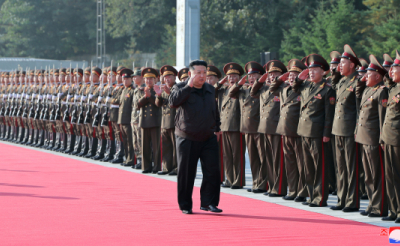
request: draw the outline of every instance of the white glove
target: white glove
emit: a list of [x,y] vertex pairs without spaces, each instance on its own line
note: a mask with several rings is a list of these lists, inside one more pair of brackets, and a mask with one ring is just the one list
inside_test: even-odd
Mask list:
[[110,97],[106,97],[106,103],[108,103],[109,102],[111,98]]
[[32,95],[32,97],[33,99],[36,95],[34,92]]
[[98,99],[98,101],[101,101],[103,97],[99,96]]
[[41,95],[39,95],[38,98],[40,100],[42,100],[43,96]]
[[81,98],[81,102],[82,101],[86,100],[86,96],[82,96]]
[[57,96],[60,97],[64,94],[62,93],[58,93]]
[[57,96],[52,96],[52,101],[55,101],[57,98]]
[[67,95],[67,101],[69,101],[71,97],[71,95]]
[[81,98],[80,97],[79,95],[75,95],[74,98],[75,101],[77,101]]
[[93,97],[93,95],[91,93],[89,96],[90,101]]
[[30,97],[27,93],[26,95],[26,99],[30,99]]

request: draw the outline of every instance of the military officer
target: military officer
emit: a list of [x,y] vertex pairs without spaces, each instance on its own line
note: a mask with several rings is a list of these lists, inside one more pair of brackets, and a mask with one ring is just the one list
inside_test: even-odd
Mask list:
[[382,129],[385,116],[388,99],[388,90],[384,85],[383,78],[387,72],[377,60],[375,56],[369,55],[370,63],[367,74],[363,78],[357,82],[356,96],[361,99],[358,120],[355,132],[356,137],[355,141],[362,144],[363,152],[362,156],[365,175],[365,183],[369,200],[369,204],[366,209],[360,214],[370,217],[378,217],[387,216],[388,213],[386,192],[384,192],[385,188],[384,157],[380,146],[383,142],[381,136]]
[[176,77],[178,73],[173,66],[166,65],[160,68],[160,73],[162,77],[161,85],[154,85],[154,91],[156,92],[157,96],[155,100],[155,104],[162,109],[161,136],[161,153],[162,171],[158,171],[158,175],[163,175],[167,174],[171,176],[177,175],[176,143],[175,138],[175,121],[176,109],[169,106],[168,100],[170,93],[171,88],[176,84]]
[[184,82],[188,77],[189,68],[188,70],[188,68],[185,68],[181,69],[178,73],[178,78],[180,82]]
[[[220,82],[216,89],[216,97],[220,98],[218,107],[220,108],[221,126],[221,132],[217,134],[222,138],[223,152],[223,160],[222,158],[226,178],[225,183],[221,184],[223,188],[240,189],[245,185],[245,153],[246,149],[245,140],[242,133],[240,131],[240,103],[238,98],[233,98],[229,96],[229,89],[236,84],[244,73],[243,69],[239,64],[231,62],[225,65],[223,70],[227,77]],[[224,87],[222,86],[228,81],[228,86]]]
[[218,68],[212,65],[208,65],[207,69],[207,73],[206,82],[210,84],[215,87],[219,84],[218,83],[222,76],[221,73]]
[[[327,206],[328,193],[327,174],[327,169],[325,165],[324,147],[323,143],[329,142],[331,137],[335,100],[336,102],[335,93],[330,84],[327,84],[323,76],[329,69],[329,65],[323,57],[317,54],[312,54],[306,57],[306,62],[309,68],[300,73],[296,80],[294,91],[301,94],[301,99],[300,118],[298,126],[297,134],[302,137],[303,152],[305,167],[305,175],[306,183],[310,199],[302,204],[312,207],[320,207]],[[309,76],[309,80],[305,80]]]
[[[389,72],[389,70],[394,62],[392,58],[388,54],[384,54],[383,57],[384,62],[383,62],[382,66],[386,69],[385,70]],[[396,86],[396,83],[393,82],[389,75],[389,73],[386,73],[383,79],[385,86],[389,89],[390,89],[395,86]]]
[[395,84],[397,85],[390,90],[387,104],[386,115],[382,129],[382,133],[381,137],[384,143],[385,169],[385,173],[386,189],[388,200],[390,214],[386,217],[382,218],[382,220],[389,221],[395,221],[396,223],[400,223],[400,179],[399,172],[400,174],[400,102],[400,53],[396,50],[396,58],[390,71],[390,76]]
[[[141,129],[141,133],[142,141],[141,145],[142,151],[142,173],[156,173],[161,170],[160,147],[160,140],[161,112],[161,108],[155,104],[155,92],[153,87],[157,80],[159,76],[157,70],[150,68],[145,68],[141,74],[144,79],[146,86],[144,90],[144,96],[138,99],[137,104],[137,108],[140,109],[139,122],[139,126]],[[152,161],[152,156],[154,161],[154,166],[152,166]]]
[[[259,79],[257,83],[252,88],[251,93],[252,97],[260,96],[260,118],[261,116],[258,132],[265,134],[264,135],[264,141],[268,180],[269,185],[268,190],[269,191],[263,194],[272,197],[284,197],[287,193],[287,180],[284,162],[283,153],[282,136],[277,133],[276,130],[280,114],[280,100],[279,93],[285,88],[286,84],[284,83],[287,78],[288,74],[283,78],[279,79],[280,76],[287,72],[286,66],[280,60],[270,60],[264,67],[268,73]],[[268,83],[264,84],[267,79],[272,83]]]

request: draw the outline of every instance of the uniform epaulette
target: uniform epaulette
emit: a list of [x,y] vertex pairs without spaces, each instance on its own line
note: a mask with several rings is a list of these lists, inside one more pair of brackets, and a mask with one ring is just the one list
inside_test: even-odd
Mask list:
[[384,86],[380,86],[380,89],[383,89],[387,87],[383,85]]
[[332,84],[330,83],[326,83],[326,86],[332,87]]

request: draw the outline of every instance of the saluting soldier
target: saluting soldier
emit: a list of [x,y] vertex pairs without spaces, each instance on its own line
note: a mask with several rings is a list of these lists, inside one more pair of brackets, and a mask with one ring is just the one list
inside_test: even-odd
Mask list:
[[[218,100],[221,120],[221,132],[217,132],[218,137],[222,139],[223,155],[222,161],[223,163],[226,179],[222,186],[222,187],[234,189],[241,189],[245,184],[245,159],[246,143],[242,133],[240,131],[240,103],[238,98],[233,98],[229,96],[229,89],[236,84],[244,73],[243,67],[236,63],[232,62],[225,65],[223,70],[227,76],[219,83],[216,89],[216,97],[222,99]],[[227,82],[228,82],[228,86],[222,86]]]
[[[267,167],[268,191],[263,194],[272,197],[284,197],[287,193],[287,180],[284,162],[283,153],[282,136],[277,133],[276,131],[280,115],[280,100],[279,93],[285,88],[286,84],[284,83],[288,75],[281,77],[287,70],[286,66],[280,60],[270,60],[264,67],[268,73],[261,77],[256,84],[252,87],[251,96],[254,97],[260,96],[260,123],[257,131],[264,134],[264,140],[265,152]],[[264,84],[267,79],[272,83],[268,83]]]
[[363,152],[363,156],[362,154],[365,176],[365,183],[369,200],[369,204],[366,209],[360,214],[370,217],[378,217],[387,216],[388,213],[387,200],[385,189],[384,157],[382,152],[383,142],[381,135],[388,99],[388,90],[384,85],[383,78],[387,72],[377,60],[375,56],[370,55],[370,64],[367,70],[367,74],[357,83],[356,94],[361,100],[358,119],[355,131],[356,136],[355,141],[362,144]]
[[[259,97],[251,97],[250,92],[252,88],[257,81],[265,72],[264,68],[258,63],[253,61],[247,63],[245,66],[245,72],[248,74],[237,83],[229,89],[229,96],[233,98],[239,98],[241,112],[240,131],[241,133],[245,133],[245,139],[249,157],[253,181],[252,184],[252,188],[247,190],[248,192],[259,193],[265,193],[267,190],[267,169],[265,155],[264,136],[258,132],[258,130],[260,119],[260,102]],[[246,76],[248,78],[248,82],[246,85]]]
[[332,133],[335,139],[335,149],[338,173],[337,189],[338,203],[334,206],[330,208],[333,210],[341,210],[344,212],[351,212],[358,211],[360,206],[359,185],[359,164],[357,156],[358,146],[354,140],[354,130],[356,125],[357,115],[355,88],[357,84],[357,74],[356,67],[361,65],[355,53],[347,43],[344,47],[344,52],[341,57],[340,64],[340,74],[343,76],[340,81],[332,80],[334,90],[336,90],[336,103],[335,112],[332,129]]
[[400,169],[400,54],[396,49],[396,58],[390,70],[390,76],[395,84],[397,85],[390,90],[387,104],[386,115],[382,129],[382,139],[384,143],[385,168],[386,190],[388,199],[390,215],[381,219],[385,221],[395,221],[396,223],[400,223],[400,175],[399,177]]
[[[384,62],[383,62],[382,66],[386,69],[385,70],[389,72],[389,71],[391,67],[394,62],[392,58],[388,54],[384,54],[383,57]],[[396,83],[393,82],[389,75],[389,73],[386,73],[383,79],[385,86],[389,89],[390,89],[395,86],[396,86]]]
[[[142,72],[142,76],[146,85],[143,96],[137,100],[137,108],[140,109],[139,122],[139,126],[141,129],[141,135],[142,139],[141,145],[142,151],[142,173],[156,173],[161,170],[160,142],[161,138],[160,139],[161,130],[160,132],[161,120],[161,108],[155,104],[156,94],[153,87],[159,76],[157,70],[150,68],[145,68]],[[152,165],[152,156],[154,161],[154,165]]]
[[178,73],[174,67],[166,65],[160,69],[160,73],[162,77],[161,85],[154,85],[154,89],[157,95],[155,100],[155,104],[162,109],[161,136],[161,153],[162,171],[158,171],[158,175],[163,175],[167,174],[171,176],[173,175],[177,175],[177,161],[176,152],[175,129],[175,120],[176,110],[175,108],[171,108],[168,102],[169,97],[171,88],[176,84],[176,77]]
[[[323,76],[329,69],[329,65],[323,57],[317,54],[311,54],[306,59],[309,68],[300,73],[297,79],[293,90],[301,94],[301,101],[300,118],[298,126],[297,134],[302,137],[303,153],[305,168],[305,173],[306,183],[310,199],[302,204],[312,207],[320,207],[327,206],[328,193],[327,174],[327,169],[325,164],[324,147],[323,143],[329,142],[331,137],[334,108],[336,99],[335,93],[330,84],[327,84]],[[310,80],[306,80],[308,75]]]
[[178,78],[180,82],[182,82],[186,81],[187,77],[188,79],[188,75],[189,69],[188,68],[185,68],[181,69],[178,73]]
[[120,126],[122,136],[124,145],[124,149],[126,160],[120,165],[125,166],[135,166],[135,158],[133,146],[131,122],[131,113],[133,109],[132,106],[132,101],[134,97],[134,89],[132,85],[132,77],[133,71],[126,68],[121,71],[124,87],[123,91],[121,93],[120,97],[111,100],[111,104],[115,105],[119,105],[118,122]]
[[301,139],[297,132],[300,114],[301,94],[297,92],[295,92],[293,88],[295,80],[300,73],[307,68],[304,63],[297,59],[291,59],[288,64],[288,70],[289,74],[288,78],[289,86],[285,87],[280,93],[280,108],[281,112],[276,130],[277,134],[282,135],[282,141],[285,167],[288,184],[288,194],[282,198],[285,200],[293,200],[296,202],[305,202],[308,195],[307,188],[305,181],[305,167]]
[[[114,104],[110,104],[110,112],[109,121],[111,122],[112,130],[114,134],[115,144],[115,153],[111,160],[108,162],[116,164],[121,163],[123,162],[124,152],[120,127],[117,122],[118,122],[119,105]],[[126,68],[122,66],[118,66],[116,72],[117,72],[116,79],[116,85],[111,93],[111,101],[115,99],[120,98],[122,92],[124,88],[124,86],[121,72]]]

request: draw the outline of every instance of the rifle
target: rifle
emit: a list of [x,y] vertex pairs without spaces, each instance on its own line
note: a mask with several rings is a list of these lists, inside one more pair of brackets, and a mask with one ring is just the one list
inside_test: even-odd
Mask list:
[[76,73],[76,80],[75,87],[76,85],[75,92],[74,100],[73,105],[75,106],[72,112],[71,113],[71,124],[76,124],[77,122],[78,117],[77,114],[77,108],[76,101],[79,96],[78,97],[79,90],[78,79],[79,81],[78,64],[77,62]]
[[[100,104],[102,97],[101,98],[104,88],[104,84],[103,79],[101,79],[100,84],[99,96],[98,99],[96,107],[96,114],[95,114],[93,122],[92,127],[98,127],[98,126],[100,122],[101,110],[101,106]],[[104,70],[104,62],[103,65],[103,69],[101,70]]]
[[37,109],[34,111],[36,111],[34,117],[35,120],[39,119],[40,113],[39,111],[42,98],[42,91],[43,93],[42,88],[43,90],[42,86],[42,82],[40,81],[39,81],[39,77],[37,78],[39,82],[39,88],[37,103]]
[[65,111],[64,112],[63,122],[69,122],[70,118],[70,114],[69,113],[70,109],[70,105],[69,100],[71,97],[71,89],[73,86],[71,85],[72,81],[72,74],[71,76],[72,70],[72,63],[70,63],[70,85],[68,89],[67,100],[66,98],[67,106],[67,107]]
[[[111,81],[111,85],[109,89],[108,87],[108,92],[106,101],[105,103],[106,111],[103,113],[101,122],[101,126],[108,126],[109,122],[109,108],[107,104],[111,95],[113,86],[112,85],[114,81]],[[112,68],[113,62],[113,61],[111,61],[111,64],[110,69],[112,75]],[[112,76],[111,77],[110,79],[112,79]]]
[[91,98],[93,91],[93,77],[92,73],[93,65],[93,61],[91,61],[91,68],[90,66],[91,72],[91,83],[88,96],[87,103],[88,109],[87,109],[84,121],[84,124],[88,124],[90,123],[91,115],[92,106],[91,103]]

